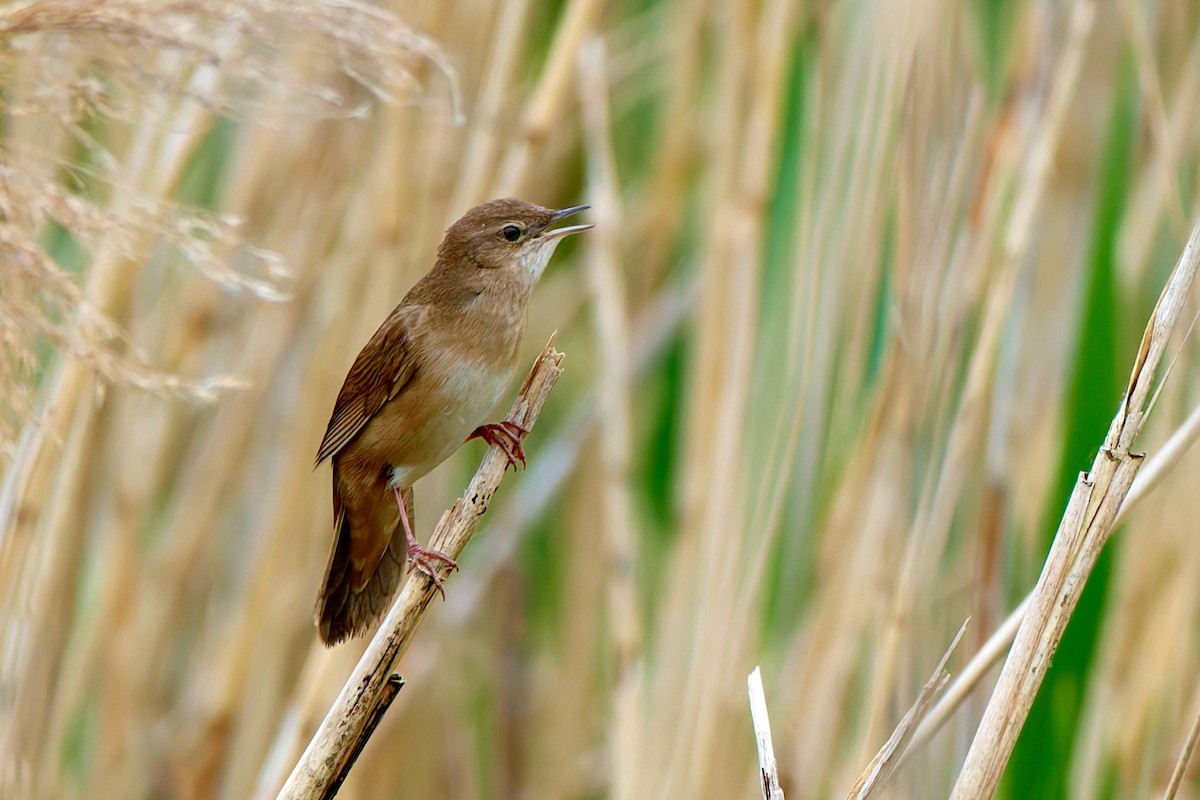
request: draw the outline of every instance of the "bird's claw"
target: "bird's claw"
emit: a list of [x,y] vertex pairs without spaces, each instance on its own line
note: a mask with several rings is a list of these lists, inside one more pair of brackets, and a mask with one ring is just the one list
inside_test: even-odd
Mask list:
[[458,564],[453,558],[439,551],[424,548],[414,542],[409,542],[408,547],[408,558],[417,568],[421,572],[428,576],[437,591],[445,598],[444,579],[440,573],[440,567],[448,567],[448,571],[452,572],[458,569]]
[[523,450],[522,441],[529,430],[518,423],[511,420],[506,420],[496,423],[487,423],[476,428],[467,439],[480,438],[488,444],[498,447],[504,454],[508,462],[507,466],[512,466],[515,472],[519,463],[521,467],[526,467],[526,458]]

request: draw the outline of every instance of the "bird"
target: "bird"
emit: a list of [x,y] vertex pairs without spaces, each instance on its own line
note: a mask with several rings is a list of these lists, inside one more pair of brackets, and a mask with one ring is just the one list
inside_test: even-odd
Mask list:
[[314,614],[320,640],[329,647],[370,630],[386,610],[411,560],[444,594],[440,569],[458,567],[450,556],[421,547],[414,534],[413,484],[474,437],[501,448],[514,468],[526,458],[521,443],[527,431],[512,421],[488,423],[487,419],[511,383],[517,366],[529,297],[561,240],[594,225],[551,226],[590,207],[586,204],[553,210],[513,197],[488,201],[471,209],[446,229],[432,268],[410,290],[358,353],[344,380],[316,456],[316,467],[328,459],[332,466],[333,542]]

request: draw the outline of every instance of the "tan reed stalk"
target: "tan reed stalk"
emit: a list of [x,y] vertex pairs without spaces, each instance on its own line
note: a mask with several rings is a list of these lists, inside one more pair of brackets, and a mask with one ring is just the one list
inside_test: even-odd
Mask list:
[[1180,749],[1179,756],[1168,783],[1162,795],[1162,800],[1174,800],[1177,795],[1185,777],[1189,762],[1194,755],[1198,745],[1200,745],[1200,713],[1194,719],[1185,741]]
[[904,755],[921,721],[931,706],[935,698],[949,682],[950,676],[946,669],[949,658],[960,642],[969,623],[969,619],[959,630],[916,699],[879,752],[875,756],[847,795],[852,800],[865,800],[882,792],[891,776],[901,763]]
[[[43,426],[26,443],[19,462],[9,470],[7,478],[24,487],[23,495],[34,499],[0,524],[7,531],[4,564],[7,605],[10,614],[21,610],[31,623],[21,635],[26,649],[21,657],[39,685],[28,683],[11,717],[11,750],[19,760],[34,761],[45,744],[45,708],[52,700],[52,685],[66,647],[67,627],[54,621],[66,620],[73,593],[68,589],[79,580],[85,518],[78,516],[80,487],[85,463],[81,457],[89,451],[95,418],[87,393],[98,390],[88,363],[73,360],[63,366],[49,394]],[[129,181],[115,192],[113,206],[118,214],[126,213],[139,196],[165,198],[182,170],[182,157],[171,163],[154,155],[152,141],[158,122],[147,118],[136,133],[127,158]],[[85,293],[97,309],[121,314],[139,266],[138,259],[110,247],[100,251],[92,264]],[[170,119],[182,130],[198,131],[200,108],[191,103]],[[68,501],[42,515],[37,504],[53,497]],[[147,235],[134,246],[134,253],[145,254],[152,243]],[[45,436],[64,436],[61,442],[46,443]],[[56,461],[59,447],[67,456]],[[26,597],[36,598],[24,608]]]
[[[164,239],[181,247],[198,270],[230,290],[249,289],[265,297],[281,298],[273,285],[229,268],[224,226],[175,208],[174,195],[218,108],[226,107],[228,84],[239,67],[266,84],[264,94],[283,93],[282,77],[233,64],[232,52],[243,40],[230,28],[212,41],[213,9],[185,3],[153,8],[114,0],[90,6],[84,15],[76,4],[45,1],[10,5],[3,13],[7,58],[22,52],[30,76],[49,68],[49,80],[29,82],[30,96],[6,92],[6,107],[37,119],[39,96],[61,78],[66,94],[80,89],[69,69],[93,69],[90,57],[107,65],[114,85],[101,90],[101,106],[122,119],[97,125],[101,134],[116,131],[108,142],[90,138],[69,119],[56,119],[98,151],[96,179],[109,188],[101,212],[110,223],[99,230],[80,304],[62,324],[83,343],[45,384],[45,416],[26,438],[21,457],[7,469],[1,571],[5,577],[5,685],[19,682],[27,687],[7,713],[1,794],[14,774],[25,783],[15,791],[61,793],[61,738],[77,727],[81,697],[101,686],[98,717],[121,722],[101,735],[97,761],[114,769],[102,786],[114,796],[134,796],[147,775],[128,768],[128,737],[142,735],[133,719],[141,719],[157,681],[138,680],[155,662],[137,655],[155,652],[161,642],[142,643],[120,628],[152,604],[130,590],[142,584],[141,512],[164,495],[164,478],[179,453],[181,413],[163,413],[118,385],[105,395],[106,382],[118,377],[152,391],[213,396],[204,384],[144,370],[145,356],[119,337],[112,353],[88,341],[87,313],[109,314],[132,337],[155,338],[158,325],[167,329],[149,349],[173,367],[206,369],[204,359],[189,358],[206,337],[186,335],[188,323],[202,331],[219,297],[204,283],[171,314],[157,311],[170,303],[175,285],[168,278],[156,304],[143,305],[142,282]],[[341,58],[357,58],[370,77],[394,73],[395,60],[407,46],[425,47],[421,37],[409,38],[397,21],[366,6],[341,4],[340,12],[312,2],[297,17],[293,6],[256,3],[249,12],[232,2],[221,28],[234,20],[251,28],[261,18],[344,37]],[[58,164],[48,137],[21,138],[26,126],[16,124],[6,138],[4,155],[18,170]],[[138,53],[139,68],[130,68],[120,57],[121,46],[159,45],[172,53]],[[64,70],[48,55],[73,39],[79,58]],[[7,50],[7,40],[37,38],[44,47]],[[99,576],[99,591],[82,591],[87,568]],[[122,81],[144,82],[145,92],[123,92]],[[328,13],[340,14],[339,27],[322,29]],[[71,625],[77,612],[90,624],[82,628]],[[80,211],[88,201],[64,195]],[[186,97],[167,97],[171,88]]]
[[546,141],[556,120],[560,119],[566,93],[571,84],[581,42],[604,6],[601,0],[571,0],[565,10],[545,65],[522,116],[520,136],[505,154],[493,194],[521,193],[528,190],[528,178],[535,152],[544,151]]
[[956,800],[993,795],[1015,740],[1092,567],[1110,533],[1144,456],[1129,451],[1143,427],[1156,373],[1200,263],[1200,225],[1196,226],[1149,320],[1131,375],[1129,386],[1091,471],[1080,476],[1026,614],[951,796]]
[[589,198],[597,212],[588,277],[593,300],[593,324],[600,357],[598,414],[602,517],[598,521],[605,538],[607,558],[607,613],[611,640],[612,678],[612,719],[609,744],[612,776],[631,776],[637,758],[640,740],[638,722],[639,669],[643,655],[644,635],[636,580],[640,563],[630,486],[633,441],[631,348],[625,288],[620,263],[618,234],[625,228],[611,137],[607,54],[602,40],[595,37],[585,40],[578,60],[579,94],[583,100],[584,131],[588,149]]
[[[433,582],[420,573],[412,573],[373,637],[369,647],[279,793],[281,798],[326,798],[335,782],[340,783],[374,726],[367,730],[368,719],[387,710],[378,706],[382,693],[437,590]],[[499,447],[491,447],[462,497],[445,513],[434,532],[430,547],[456,559],[470,539],[504,476],[509,463]],[[561,372],[562,354],[555,350],[551,339],[538,358],[507,418],[527,429],[532,429]]]
[[[50,374],[27,376],[25,408],[48,416],[0,470],[0,797],[273,797],[361,653],[361,641],[330,651],[315,645],[309,614],[328,546],[328,477],[309,461],[348,360],[430,260],[444,223],[490,195],[518,193],[541,203],[592,202],[606,238],[605,263],[567,248],[532,298],[530,344],[557,328],[573,361],[529,446],[531,469],[498,498],[438,613],[430,614],[403,659],[407,681],[342,788],[340,797],[754,796],[760,789],[742,689],[745,673],[762,663],[780,775],[788,796],[828,796],[849,788],[927,679],[927,663],[969,613],[971,660],[933,716],[971,697],[935,739],[923,723],[886,788],[893,798],[944,796],[981,709],[979,686],[1006,640],[987,637],[1011,607],[1003,591],[1031,583],[1069,419],[1075,359],[1093,355],[1079,319],[1099,240],[1115,243],[1113,337],[1119,348],[1158,286],[1181,219],[1193,214],[1200,52],[1195,3],[1169,0],[1096,14],[1074,85],[1048,103],[1073,43],[1068,5],[1043,2],[652,3],[177,2],[132,19],[125,39],[0,27],[0,256],[15,233],[41,247],[51,213],[87,253],[69,268],[39,259],[20,275],[0,267],[0,360],[29,324]],[[1144,797],[1167,785],[1191,718],[1200,558],[1190,546],[1192,453],[1126,516],[1151,467],[1144,467],[1121,511],[1130,545],[1117,548],[1070,756],[1068,794]],[[627,517],[639,566],[623,605],[644,631],[629,683],[618,680],[606,563],[614,517]],[[1188,337],[1145,434],[1151,462],[1194,406],[1196,344]],[[72,310],[107,269],[121,272],[98,333],[86,335],[69,312],[52,321],[30,304],[44,278],[58,310]],[[418,486],[418,529],[458,494],[473,468],[472,444]],[[1113,96],[1132,94],[1127,175],[1105,165]],[[19,0],[0,9],[0,19],[68,20],[79,3]],[[68,360],[87,365],[69,404],[48,407]],[[99,25],[151,7],[133,0],[90,3]],[[1126,179],[1116,220],[1096,213],[1110,178]],[[625,414],[626,444],[606,440],[604,422]],[[604,40],[602,63],[579,67],[588,40]],[[626,327],[613,327],[614,298],[602,275],[618,285]],[[114,180],[142,190],[136,198],[109,190]],[[187,266],[178,249],[212,254]]]
[[[1163,207],[1173,201],[1163,192],[1163,182],[1179,164],[1182,153],[1195,147],[1197,132],[1188,123],[1188,117],[1195,109],[1195,99],[1200,92],[1200,41],[1195,41],[1192,45],[1182,66],[1163,120],[1155,120],[1156,137],[1169,147],[1153,151],[1151,166],[1135,185],[1129,211],[1130,223],[1123,229],[1119,242],[1122,263],[1129,265],[1144,264],[1153,241],[1156,221],[1164,214]],[[1137,45],[1139,75],[1150,72],[1150,67],[1143,62],[1147,55],[1143,49],[1144,45]],[[1123,12],[1123,18],[1128,20],[1130,12]],[[1148,75],[1142,80],[1153,81],[1152,77]]]
[[1147,115],[1152,135],[1156,141],[1156,152],[1160,154],[1157,179],[1164,189],[1157,193],[1165,202],[1167,220],[1175,234],[1182,237],[1187,229],[1187,216],[1183,207],[1177,177],[1179,160],[1164,102],[1163,89],[1153,57],[1153,47],[1147,27],[1146,15],[1128,0],[1120,0],[1118,7],[1123,25],[1128,33],[1136,64],[1139,84],[1148,107]]
[[[988,671],[1000,661],[1011,644],[1032,600],[1032,590],[996,629],[976,652],[923,720],[911,743],[910,750],[920,749],[945,723],[966,698],[979,684]],[[1176,465],[1186,452],[1200,437],[1200,408],[1197,408],[1163,446],[1150,455],[1149,459],[1139,471],[1118,513],[1114,527],[1124,524],[1131,513]]]
[[[621,784],[617,797],[637,796],[638,791],[664,795],[735,792],[746,776],[714,769],[714,754],[737,752],[740,758],[751,758],[745,738],[734,736],[728,710],[740,692],[732,693],[745,673],[743,666],[758,632],[742,623],[761,600],[761,575],[746,569],[766,532],[746,528],[747,508],[740,498],[747,488],[745,432],[756,343],[764,214],[781,116],[785,43],[793,25],[793,4],[770,3],[755,11],[743,6],[714,9],[715,17],[729,32],[717,45],[716,57],[729,66],[714,77],[710,153],[699,154],[708,166],[702,187],[706,217],[722,222],[703,231],[695,363],[690,378],[684,454],[682,530],[686,532],[668,579],[664,604],[657,623],[665,632],[656,645],[654,680],[644,687],[642,704],[651,708],[638,769]],[[690,731],[685,737],[667,735],[669,728]],[[699,696],[712,699],[707,703],[691,702]]]
[[[800,393],[800,399],[780,425],[790,443],[783,456],[798,476],[814,476],[824,438],[851,437],[839,416],[849,408],[840,402],[827,412],[819,408],[822,395],[853,397],[863,355],[854,354],[865,338],[847,332],[844,347],[826,347],[870,315],[865,309],[877,281],[896,154],[891,138],[882,134],[905,103],[904,80],[925,53],[920,28],[929,21],[900,19],[900,10],[879,7],[876,24],[852,15],[838,21],[866,58],[842,63],[836,50],[827,55],[829,84],[817,102],[817,130],[826,134],[813,143],[805,171],[803,216],[796,225],[798,261],[781,364],[794,366],[782,391]],[[854,642],[871,620],[871,606],[862,587],[882,585],[896,545],[889,540],[896,521],[908,515],[899,499],[911,492],[912,471],[905,467],[904,431],[915,424],[925,386],[906,380],[917,366],[904,363],[907,353],[922,346],[909,340],[893,340],[883,364],[879,390],[854,450],[846,455],[823,526],[831,532],[814,577],[822,584],[805,625],[803,654],[795,651],[787,661],[806,678],[794,683],[794,699],[812,715],[803,727],[830,732],[826,737],[795,737],[784,763],[794,763],[801,774],[827,776],[835,771],[830,752],[846,719],[844,705],[859,655]],[[900,270],[897,291],[902,302],[919,291]],[[860,125],[875,135],[856,137],[838,134]],[[842,192],[826,192],[821,188],[831,182],[844,182]],[[901,316],[910,329],[915,323],[904,301]],[[897,260],[904,271],[911,256],[905,249]],[[914,139],[922,130],[913,122]]]
[[[1032,145],[1022,170],[1012,213],[1004,232],[1000,265],[990,282],[979,335],[973,349],[962,398],[950,424],[950,431],[940,473],[930,485],[916,516],[913,537],[909,540],[896,590],[895,602],[882,644],[884,664],[894,664],[907,633],[905,621],[911,617],[918,587],[928,583],[917,574],[933,562],[929,554],[942,552],[952,524],[954,508],[966,482],[972,460],[987,440],[987,407],[992,401],[1000,338],[1012,310],[1020,268],[1026,257],[1035,219],[1044,197],[1052,155],[1058,146],[1066,112],[1075,93],[1084,49],[1090,30],[1093,10],[1087,2],[1075,5],[1071,34],[1055,67],[1050,92],[1033,137]],[[879,673],[873,712],[877,721],[889,702],[885,689],[893,684],[892,668],[884,668]]]

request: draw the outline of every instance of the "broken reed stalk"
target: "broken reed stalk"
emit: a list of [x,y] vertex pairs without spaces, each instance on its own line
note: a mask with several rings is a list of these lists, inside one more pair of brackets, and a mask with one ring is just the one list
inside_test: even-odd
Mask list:
[[328,800],[335,797],[371,736],[403,686],[405,680],[397,674],[391,673],[384,683],[371,714],[366,720],[363,728],[343,765],[328,787],[323,790],[322,800]]
[[969,800],[992,797],[1049,664],[1102,548],[1111,533],[1123,503],[1145,456],[1130,451],[1146,417],[1154,379],[1200,263],[1200,224],[1196,225],[1155,307],[1137,353],[1128,388],[1090,472],[1081,473],[1064,514],[1026,614],[984,714],[951,795],[951,800]]
[[[920,749],[933,737],[1008,650],[1029,607],[1033,594],[1032,589],[974,654],[920,725],[907,752]],[[1118,527],[1125,522],[1131,512],[1162,480],[1178,463],[1191,446],[1200,438],[1200,405],[1186,419],[1141,469],[1122,505],[1113,527]]]
[[904,755],[920,723],[936,698],[949,682],[950,676],[946,669],[951,654],[957,649],[970,621],[969,617],[962,625],[913,704],[897,726],[887,741],[866,768],[848,795],[848,800],[868,800],[879,795],[903,760]]
[[762,793],[763,800],[785,800],[778,773],[777,761],[775,756],[767,707],[760,669],[757,665],[747,678],[750,711],[755,737],[759,763],[760,788]]
[[[408,580],[331,708],[289,776],[278,797],[293,800],[313,800],[328,797],[335,783],[343,779],[353,757],[366,742],[368,722],[379,717],[378,708],[397,663],[410,641],[437,589],[425,574],[411,570]],[[475,531],[505,473],[508,462],[500,447],[491,446],[463,496],[440,519],[429,547],[457,558]],[[553,334],[528,376],[507,418],[531,430],[548,396],[561,374],[563,354],[553,348]]]

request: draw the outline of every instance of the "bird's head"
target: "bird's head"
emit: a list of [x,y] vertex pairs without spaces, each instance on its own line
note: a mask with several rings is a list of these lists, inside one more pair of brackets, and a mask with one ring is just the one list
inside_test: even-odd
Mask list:
[[459,268],[516,271],[532,285],[541,276],[557,246],[566,236],[593,228],[592,223],[554,228],[555,224],[569,216],[589,208],[586,204],[558,210],[551,210],[517,198],[505,198],[487,202],[472,209],[449,227],[438,252],[438,261]]

